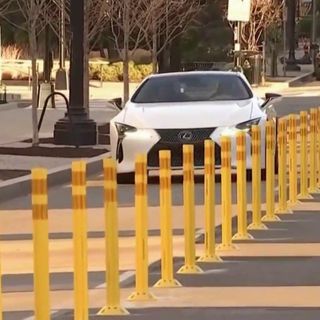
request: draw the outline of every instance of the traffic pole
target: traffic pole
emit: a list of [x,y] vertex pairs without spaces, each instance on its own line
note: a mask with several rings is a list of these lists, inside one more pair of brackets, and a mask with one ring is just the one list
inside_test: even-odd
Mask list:
[[296,115],[292,114],[290,115],[289,116],[289,126],[288,130],[289,134],[289,198],[288,203],[289,207],[292,207],[298,204],[297,179],[297,120]]
[[247,228],[247,193],[246,182],[247,184],[246,177],[246,134],[241,131],[237,133],[236,141],[237,147],[236,145],[237,151],[237,208],[238,214],[237,221],[238,229],[237,233],[233,236],[232,240],[244,240],[253,239],[252,235],[249,234]]
[[160,174],[160,217],[161,239],[161,279],[153,286],[161,288],[176,287],[182,286],[174,277],[173,266],[173,247],[172,224],[172,196],[171,173],[171,152],[167,150],[159,150]]
[[117,184],[116,173],[116,162],[112,159],[103,159],[104,183],[104,198],[105,232],[106,263],[106,305],[99,311],[98,315],[104,316],[105,315],[125,315],[130,313],[126,309],[121,306],[120,297],[119,268],[119,253],[118,222]]
[[317,122],[317,156],[317,186],[320,190],[320,107],[318,107],[317,110],[318,111],[317,116],[318,121]]
[[317,114],[318,112],[316,108],[311,108],[310,113],[310,130],[309,134],[310,140],[309,138],[310,148],[310,167],[309,186],[309,190],[308,188],[309,193],[319,193],[320,191],[317,187],[317,117],[318,119]]
[[276,144],[275,127],[273,121],[267,121],[266,124],[266,214],[262,217],[262,221],[279,221],[280,219],[275,213],[275,201],[274,197],[275,181],[275,142]]
[[72,197],[73,219],[73,233],[74,255],[74,319],[87,320],[88,318],[88,265],[87,254],[88,250],[87,239],[87,219],[86,196],[86,163],[83,161],[72,162]]
[[304,111],[301,111],[300,114],[300,193],[298,196],[299,199],[313,199],[313,197],[309,194],[308,187],[308,149],[307,145],[308,139],[308,112]]
[[148,261],[148,210],[147,187],[147,156],[141,154],[136,156],[135,169],[135,205],[136,227],[136,285],[135,292],[129,296],[128,300],[133,301],[145,301],[154,300],[155,298],[153,294],[149,292],[149,284]]
[[278,164],[278,179],[279,197],[278,206],[276,210],[276,214],[288,214],[293,212],[288,208],[288,204],[287,179],[287,120],[284,118],[280,118],[278,124]]
[[212,262],[223,261],[216,253],[216,249],[215,248],[216,244],[215,221],[215,207],[216,203],[215,198],[215,143],[211,140],[205,140],[205,158],[204,164],[205,168],[204,183],[204,196],[205,218],[205,250],[204,255],[199,258],[198,261],[205,262]]
[[217,250],[224,251],[233,250],[237,248],[232,242],[232,205],[231,182],[231,141],[230,137],[222,136],[221,139],[221,196],[222,218],[222,242],[217,248]]
[[33,239],[34,261],[34,284],[35,306],[35,320],[50,320],[50,302],[49,296],[50,292],[49,277],[49,243],[48,234],[49,230],[48,223],[48,201],[47,178],[47,170],[38,168],[32,170],[32,205],[33,227]]
[[254,125],[251,127],[252,137],[252,223],[248,227],[249,230],[266,230],[267,226],[262,222],[261,215],[261,130],[258,125]]
[[193,145],[183,145],[183,187],[184,209],[184,227],[185,249],[185,260],[184,264],[178,271],[178,273],[187,274],[203,273],[200,267],[196,265],[196,259],[195,236],[195,205],[194,168],[194,150]]

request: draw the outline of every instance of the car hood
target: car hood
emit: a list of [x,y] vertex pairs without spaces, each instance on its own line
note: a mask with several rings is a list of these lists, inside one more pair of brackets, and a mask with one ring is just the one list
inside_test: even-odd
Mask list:
[[128,103],[123,113],[123,119],[117,119],[117,121],[123,121],[123,123],[140,128],[185,128],[208,127],[231,126],[251,119],[252,112],[255,102],[251,98],[250,100],[240,101],[199,102],[185,103],[174,103],[148,104],[140,104]]

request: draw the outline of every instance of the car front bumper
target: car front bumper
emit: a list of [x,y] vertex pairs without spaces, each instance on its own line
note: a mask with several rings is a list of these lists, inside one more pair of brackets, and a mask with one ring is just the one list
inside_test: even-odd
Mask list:
[[[147,155],[148,169],[156,171],[159,167],[159,159],[158,155],[160,150],[171,150],[171,162],[173,170],[181,168],[183,164],[182,157],[183,154],[182,149],[183,143],[181,142],[166,140],[155,130],[151,129],[139,129],[136,131],[126,133],[123,139],[119,139],[115,127],[111,126],[111,149],[112,157],[117,160],[117,167],[118,173],[123,173],[134,172],[135,168],[135,159],[138,153]],[[218,127],[206,138],[215,142],[215,162],[216,166],[220,166],[221,162],[221,154],[220,141],[222,136],[229,136],[231,140],[231,163],[232,167],[236,167],[236,138],[238,130],[234,128]],[[204,164],[204,140],[200,141],[196,141],[185,143],[194,145],[194,164],[195,168],[203,168]],[[246,143],[247,155],[246,160],[247,168],[251,169],[251,137],[250,133],[246,133]],[[264,125],[261,125],[261,167],[265,168],[265,160]],[[167,129],[170,130],[177,130],[175,129]]]

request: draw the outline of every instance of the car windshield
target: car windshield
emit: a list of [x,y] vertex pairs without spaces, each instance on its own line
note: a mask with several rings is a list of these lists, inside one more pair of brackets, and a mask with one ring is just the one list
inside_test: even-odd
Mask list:
[[235,74],[194,74],[172,75],[157,77],[152,77],[147,80],[143,84],[132,97],[131,101],[137,103],[156,103],[179,102],[215,101],[220,101],[225,100],[229,101],[236,100],[244,100],[252,98],[252,94],[246,83],[241,78]]

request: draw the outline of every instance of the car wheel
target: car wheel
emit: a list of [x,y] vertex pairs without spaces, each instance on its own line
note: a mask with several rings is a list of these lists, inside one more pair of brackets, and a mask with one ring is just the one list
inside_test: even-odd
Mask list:
[[128,173],[118,173],[117,176],[117,182],[120,184],[134,184],[135,180],[135,176],[134,172],[130,172]]

